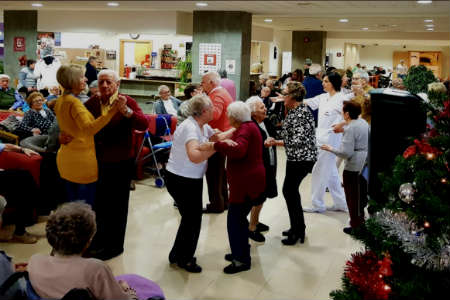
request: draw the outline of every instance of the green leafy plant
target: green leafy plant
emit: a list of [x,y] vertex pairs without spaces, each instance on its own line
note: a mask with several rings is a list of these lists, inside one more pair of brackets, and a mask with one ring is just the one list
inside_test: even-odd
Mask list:
[[0,74],[3,74],[4,72],[4,64],[3,60],[0,60]]
[[415,94],[422,93],[426,93],[428,88],[428,84],[432,83],[437,81],[432,71],[426,68],[426,66],[420,65],[418,66],[413,66],[408,70],[408,74],[404,80],[404,84],[406,88],[410,93]]
[[192,56],[190,52],[188,52],[184,61],[179,61],[176,66],[176,69],[180,70],[180,83],[185,84],[191,79],[192,75]]

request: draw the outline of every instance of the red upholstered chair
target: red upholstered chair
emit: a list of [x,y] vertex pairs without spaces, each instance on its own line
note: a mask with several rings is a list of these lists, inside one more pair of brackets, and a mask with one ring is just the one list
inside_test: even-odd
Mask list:
[[[148,156],[151,152],[150,148],[144,145],[145,131],[139,131],[135,130],[133,138],[133,147],[135,150],[135,154],[139,156],[136,157],[136,179],[143,179],[143,168],[145,164],[152,160],[152,156]],[[153,136],[158,136],[166,140],[170,140],[173,134],[176,129],[177,123],[177,116],[171,116],[170,121],[170,130],[171,136],[158,135],[157,121],[156,120],[158,116],[157,114],[147,114],[146,117],[147,117],[149,126],[148,129],[149,134]]]
[[36,155],[28,156],[22,153],[13,152],[7,151],[2,151],[0,154],[0,169],[20,169],[29,171],[33,177],[38,187],[40,183],[40,165],[43,157]]

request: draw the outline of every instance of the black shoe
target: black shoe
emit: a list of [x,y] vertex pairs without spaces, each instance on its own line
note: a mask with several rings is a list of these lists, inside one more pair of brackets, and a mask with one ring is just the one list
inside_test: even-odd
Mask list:
[[238,262],[234,260],[231,264],[224,268],[224,273],[229,274],[234,274],[240,272],[249,270],[251,267],[251,265],[249,264],[245,264]]
[[289,230],[286,230],[282,232],[282,236],[289,236],[291,233],[291,229],[287,229]]
[[214,214],[218,214],[223,213],[223,209],[222,211],[218,210],[214,210],[209,208],[205,208],[201,211],[205,214],[211,213]]
[[184,269],[189,272],[194,273],[200,273],[202,270],[201,266],[200,266],[196,263],[196,259],[194,257],[192,260],[185,264],[182,264],[178,263],[178,265],[179,267]]
[[287,238],[282,240],[282,243],[285,245],[295,245],[299,240],[302,245],[304,242],[305,234],[303,233],[302,235],[294,234],[291,233],[291,234],[287,236]]
[[89,251],[89,257],[96,258],[102,260],[108,260],[118,256],[122,254],[124,250],[122,249],[102,249],[100,250],[93,250]]
[[258,223],[256,226],[256,231],[260,232],[264,232],[269,231],[270,226],[269,228],[269,226],[262,223]]
[[226,260],[230,262],[234,261],[233,260],[233,257],[231,253],[227,254],[226,254],[224,258]]
[[260,232],[256,231],[250,231],[249,229],[249,238],[257,242],[264,242],[265,240],[265,238]]
[[170,253],[168,259],[169,259],[169,263],[172,264],[176,263],[176,259],[174,254],[173,256],[172,253]]
[[350,235],[353,235],[353,231],[352,227],[345,227],[344,229],[343,227],[343,232]]

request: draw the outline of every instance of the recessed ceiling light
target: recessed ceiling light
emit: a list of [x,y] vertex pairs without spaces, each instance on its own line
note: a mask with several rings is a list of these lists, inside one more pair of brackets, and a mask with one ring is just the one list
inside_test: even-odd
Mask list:
[[272,19],[266,18],[268,19],[264,19],[264,22],[271,23],[272,21]]
[[339,22],[346,23],[350,21],[347,19],[340,19]]
[[431,19],[425,19],[424,22],[427,23],[431,23],[434,21]]
[[426,24],[425,27],[434,27],[434,24]]
[[365,27],[363,28],[361,28],[361,30],[365,30],[365,31],[369,29],[370,28]]
[[200,7],[204,7],[208,6],[208,3],[203,2],[200,2],[196,3],[196,6]]
[[433,2],[429,0],[428,0],[420,0],[416,2],[419,4],[429,4]]
[[34,7],[41,7],[44,5],[40,3],[32,3],[31,5]]
[[430,31],[434,31],[434,28],[428,28],[425,30]]
[[119,5],[119,3],[115,2],[108,2],[107,5],[111,7],[118,7]]

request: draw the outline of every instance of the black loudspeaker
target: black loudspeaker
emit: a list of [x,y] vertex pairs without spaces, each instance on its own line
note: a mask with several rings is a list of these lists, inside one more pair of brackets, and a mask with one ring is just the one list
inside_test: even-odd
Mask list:
[[411,143],[411,137],[418,137],[426,131],[426,112],[422,103],[423,99],[406,91],[387,89],[375,89],[370,92],[372,111],[368,161],[369,167],[369,181],[368,192],[370,197],[381,203],[387,201],[381,192],[382,183],[379,178],[379,173],[389,171],[392,167],[396,156],[401,155]]

